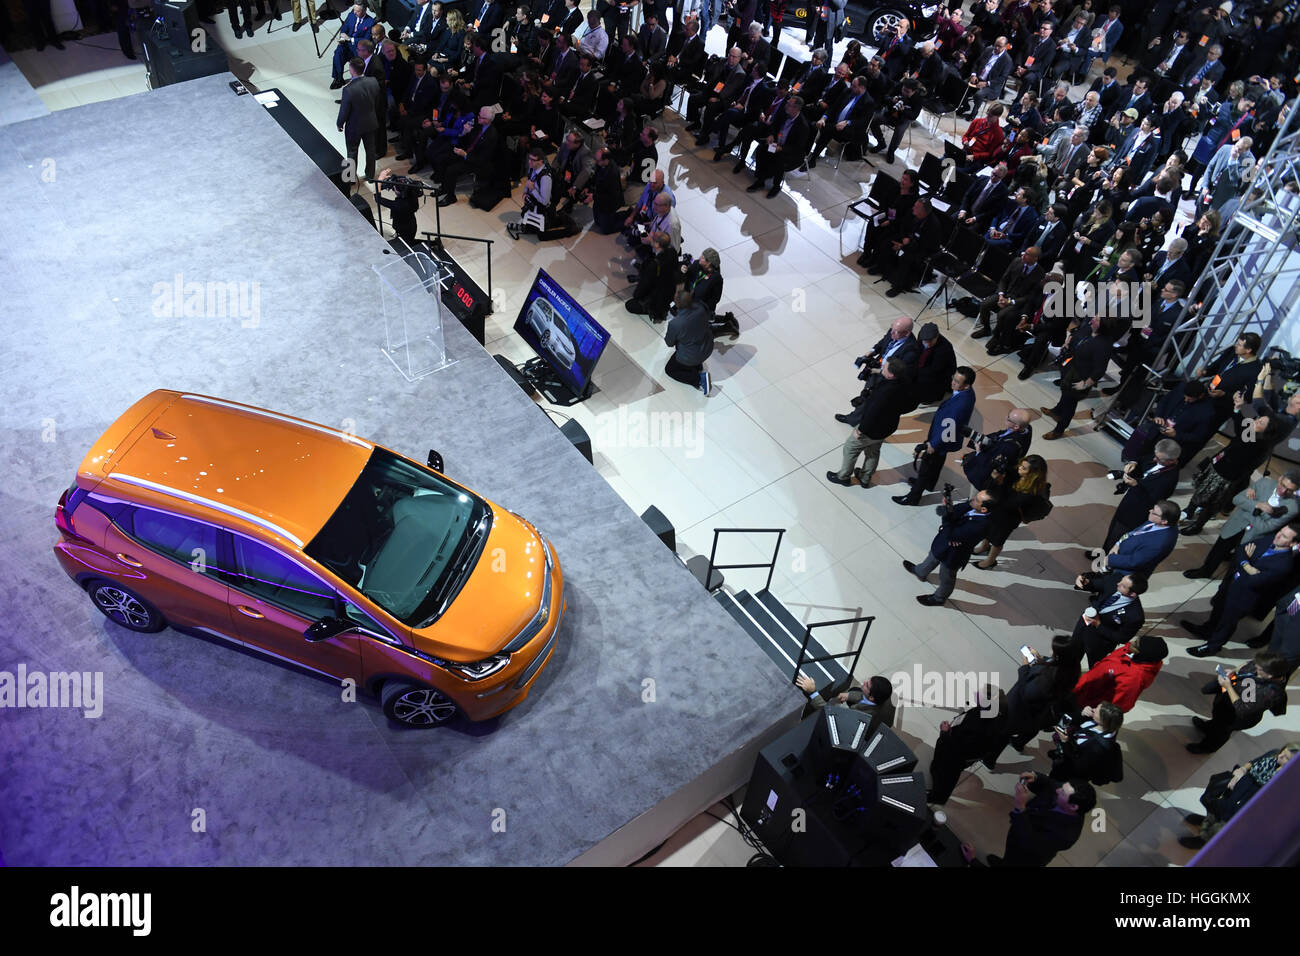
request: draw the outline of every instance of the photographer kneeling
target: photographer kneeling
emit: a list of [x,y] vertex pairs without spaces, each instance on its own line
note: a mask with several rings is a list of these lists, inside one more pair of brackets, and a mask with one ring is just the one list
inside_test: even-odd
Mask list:
[[669,306],[673,299],[680,275],[676,253],[671,246],[668,235],[662,232],[654,232],[651,236],[652,256],[642,265],[632,298],[625,303],[626,310],[633,314],[643,315],[648,314],[655,323],[666,321]]

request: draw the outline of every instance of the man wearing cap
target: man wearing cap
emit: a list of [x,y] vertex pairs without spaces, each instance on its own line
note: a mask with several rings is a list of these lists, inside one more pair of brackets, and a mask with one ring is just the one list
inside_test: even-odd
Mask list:
[[952,376],[957,367],[955,352],[952,345],[940,332],[936,323],[929,322],[922,325],[918,338],[921,345],[921,351],[917,358],[915,369],[915,391],[916,405],[931,405],[939,402],[949,393]]
[[[936,410],[925,442],[917,446],[916,455],[917,476],[908,478],[911,488],[907,494],[891,497],[895,503],[908,506],[918,505],[924,493],[935,489],[948,453],[960,450],[974,409],[975,395],[972,388],[977,373],[968,366],[959,366],[953,373],[950,380],[952,394]],[[937,328],[930,322],[921,328],[923,337],[932,327],[937,337]]]

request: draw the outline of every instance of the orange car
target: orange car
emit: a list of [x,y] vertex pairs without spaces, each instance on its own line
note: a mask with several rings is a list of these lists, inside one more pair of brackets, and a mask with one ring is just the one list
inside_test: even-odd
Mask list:
[[138,401],[113,424],[89,452],[55,512],[60,538],[54,549],[62,567],[110,620],[135,631],[156,632],[169,625],[203,632],[355,685],[378,696],[389,719],[418,728],[444,723],[460,711],[473,720],[487,719],[520,704],[553,652],[564,607],[562,573],[552,546],[525,520],[393,451],[331,428],[222,399],[159,390]]

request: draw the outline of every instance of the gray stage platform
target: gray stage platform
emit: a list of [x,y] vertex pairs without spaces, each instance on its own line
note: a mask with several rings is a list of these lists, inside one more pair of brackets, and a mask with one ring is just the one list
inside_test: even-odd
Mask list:
[[[373,263],[390,262],[383,243],[252,98],[232,95],[226,75],[0,127],[0,205],[22,213],[7,218],[2,316],[7,370],[0,393],[0,448],[7,474],[0,492],[0,568],[6,611],[0,630],[0,669],[101,671],[105,710],[97,720],[69,710],[0,710],[0,851],[8,864],[547,864],[626,861],[749,774],[748,746],[789,723],[800,696],[481,348],[453,321],[447,339],[456,365],[412,385],[402,380],[384,355]],[[54,506],[90,442],[136,398],[157,387],[201,391],[347,427],[421,460],[429,446],[443,451],[450,475],[533,520],[554,541],[566,572],[568,609],[557,654],[527,702],[496,722],[415,733],[392,730],[373,701],[344,704],[338,686],[176,631],[140,636],[110,625],[62,573],[52,555]],[[194,318],[156,316],[155,283],[171,284],[178,273],[186,280],[258,283],[260,321],[246,328],[239,316]],[[54,182],[38,179],[43,156],[57,161]],[[655,680],[656,703],[641,701],[645,678]],[[207,832],[192,832],[201,809]]]
[[6,125],[48,115],[50,111],[3,47],[0,47],[0,126]]

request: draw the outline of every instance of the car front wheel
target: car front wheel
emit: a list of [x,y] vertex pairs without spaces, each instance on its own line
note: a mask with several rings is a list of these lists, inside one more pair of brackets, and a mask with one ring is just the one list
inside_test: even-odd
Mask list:
[[389,719],[401,724],[416,728],[425,728],[440,725],[450,720],[457,712],[456,704],[443,693],[433,688],[402,681],[393,681],[384,685],[381,697],[383,710]]
[[87,591],[96,607],[106,616],[121,626],[137,632],[151,633],[160,631],[166,627],[166,621],[158,610],[147,601],[129,588],[111,581],[97,579],[87,583]]

